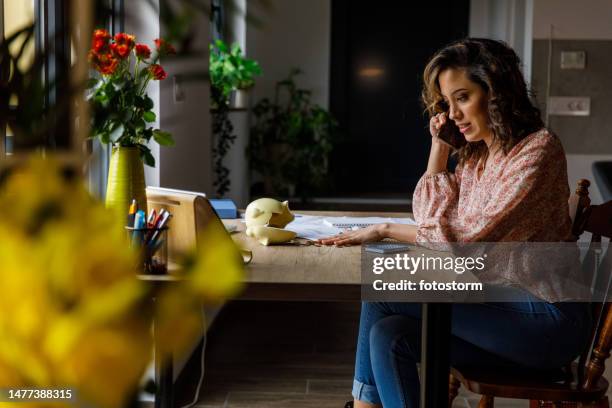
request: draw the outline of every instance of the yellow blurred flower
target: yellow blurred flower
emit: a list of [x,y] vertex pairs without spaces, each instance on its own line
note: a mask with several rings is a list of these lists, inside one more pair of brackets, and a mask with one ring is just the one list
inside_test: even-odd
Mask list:
[[205,299],[214,300],[236,295],[242,288],[243,274],[243,265],[242,256],[233,241],[227,237],[227,232],[217,224],[209,223],[207,229],[203,232],[201,241],[193,257],[185,263],[190,266],[187,271],[190,289]]
[[[207,228],[202,234],[199,245],[183,262],[184,268],[184,279],[171,284],[172,290],[161,294],[157,297],[155,310],[158,327],[158,335],[161,340],[162,352],[190,348],[193,344],[194,336],[205,328],[206,322],[203,321],[202,309],[204,304],[215,304],[237,295],[243,286],[243,265],[242,258],[238,249],[225,230],[217,224],[210,223]],[[177,319],[177,314],[182,319]]]
[[[57,164],[50,160],[36,159],[15,171],[0,188],[0,346],[0,387],[74,388],[81,404],[98,407],[122,407],[134,395],[139,381],[152,356],[151,320],[157,314],[160,339],[164,348],[175,352],[186,349],[201,328],[201,302],[216,303],[236,294],[240,287],[242,268],[235,246],[212,231],[204,244],[191,259],[184,280],[157,288],[136,278],[140,258],[131,250],[122,222],[89,195],[80,179],[67,179]],[[155,307],[151,307],[152,296],[156,298]]]
[[91,198],[79,180],[66,180],[58,165],[48,160],[38,159],[15,171],[0,191],[0,270],[0,355],[0,375],[4,387],[75,388],[84,401],[90,401],[99,406],[117,407],[124,403],[129,391],[133,391],[151,356],[151,342],[149,332],[151,313],[143,302],[148,290],[135,276],[137,259],[129,248],[122,225],[98,203]]

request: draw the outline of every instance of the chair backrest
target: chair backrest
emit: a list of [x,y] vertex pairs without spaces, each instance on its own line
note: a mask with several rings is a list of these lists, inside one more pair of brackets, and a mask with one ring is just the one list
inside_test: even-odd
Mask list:
[[603,300],[592,303],[594,327],[588,349],[582,354],[579,361],[578,384],[584,389],[593,388],[599,381],[605,369],[605,360],[609,357],[612,346],[612,303],[607,302],[612,270],[612,248],[608,243],[603,260],[601,258],[604,248],[602,248],[602,237],[612,238],[612,200],[600,205],[590,205],[590,200],[588,196],[588,188],[591,183],[583,179],[578,182],[578,186],[576,191],[569,201],[572,220],[572,234],[577,238],[586,231],[592,234],[590,246],[583,262],[587,268],[597,268],[595,288],[606,288]]
[[584,231],[584,226],[582,225],[584,212],[586,208],[590,206],[590,201],[588,187],[589,189],[590,184],[589,180],[581,179],[577,182],[577,189],[570,197],[568,201],[569,207],[569,214],[572,221],[572,235],[576,241]]

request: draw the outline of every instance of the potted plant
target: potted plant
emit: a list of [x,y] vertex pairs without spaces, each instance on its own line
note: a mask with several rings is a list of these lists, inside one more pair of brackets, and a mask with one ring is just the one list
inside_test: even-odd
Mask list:
[[174,48],[162,39],[156,39],[154,54],[147,45],[136,43],[134,36],[124,33],[116,34],[113,38],[106,30],[100,29],[94,32],[88,58],[96,73],[89,85],[91,91],[88,97],[91,103],[92,111],[91,137],[99,139],[102,144],[112,144],[106,200],[107,206],[115,208],[119,212],[126,214],[131,200],[136,199],[140,208],[146,209],[146,201],[143,163],[155,167],[155,160],[147,144],[152,139],[163,146],[171,146],[175,142],[170,134],[150,126],[157,118],[153,110],[154,102],[146,93],[147,84],[152,80],[164,80],[168,76],[159,62],[160,57],[175,53]]
[[247,150],[250,168],[264,177],[264,195],[298,196],[304,201],[325,183],[328,166],[328,159],[335,139],[338,126],[336,121],[328,111],[310,101],[311,91],[298,88],[294,78],[301,72],[295,69],[290,72],[288,78],[277,83],[274,101],[264,98],[253,107],[255,123],[251,129],[250,140]]
[[230,47],[221,40],[216,40],[210,47],[210,78],[212,87],[219,95],[213,95],[213,108],[219,108],[219,104],[224,104],[234,109],[243,109],[247,107],[245,94],[245,90],[247,90],[253,86],[255,82],[255,76],[261,75],[261,69],[258,63],[254,60],[244,57],[241,49],[238,44],[234,44]]
[[214,169],[216,177],[214,184],[217,190],[217,194],[221,196],[228,191],[230,183],[229,178],[229,170],[223,165],[223,160],[236,138],[232,124],[229,118],[230,109],[244,109],[248,106],[245,90],[254,85],[254,77],[261,74],[261,68],[256,61],[244,57],[239,45],[235,44],[230,47],[220,40],[216,40],[214,44],[210,44],[210,62],[211,100],[213,119],[213,137],[215,138],[213,152]]

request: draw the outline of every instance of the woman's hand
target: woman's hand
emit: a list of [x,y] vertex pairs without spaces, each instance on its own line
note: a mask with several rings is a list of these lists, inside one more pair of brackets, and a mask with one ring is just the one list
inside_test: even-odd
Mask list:
[[447,120],[448,120],[445,113],[439,113],[431,118],[429,128],[432,138],[432,144],[426,173],[430,175],[434,175],[446,170],[448,158],[451,150],[449,146],[438,137],[440,130]]
[[442,143],[438,138],[438,136],[442,127],[447,121],[446,113],[439,113],[431,117],[429,127],[430,133],[432,137],[432,143]]
[[350,231],[350,230],[328,238],[318,240],[317,243],[325,245],[347,246],[354,245],[358,245],[364,243],[378,241],[382,240],[385,237],[383,233],[386,224],[376,224],[358,230]]

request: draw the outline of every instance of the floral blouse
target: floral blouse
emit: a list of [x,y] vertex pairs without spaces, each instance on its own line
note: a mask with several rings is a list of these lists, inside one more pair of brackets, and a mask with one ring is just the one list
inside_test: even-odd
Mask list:
[[[483,170],[485,159],[469,160],[457,166],[454,174],[445,171],[434,175],[424,175],[417,184],[413,199],[413,213],[418,226],[416,243],[449,243],[498,242],[547,243],[567,241],[571,238],[571,225],[568,202],[569,193],[566,158],[561,144],[556,136],[543,129],[526,137],[505,154],[500,150],[494,153]],[[579,277],[578,263],[574,262],[571,253],[566,254],[569,260],[565,261],[558,249],[554,265],[546,258],[525,257],[515,252],[516,258],[484,271],[478,276],[482,282],[522,287],[542,299],[551,302],[582,297],[586,277]]]
[[568,240],[571,234],[571,223],[568,204],[569,192],[565,153],[558,137],[543,129],[526,137],[505,154],[501,149],[494,153],[483,171],[484,159],[467,161],[457,166],[455,173],[443,172],[433,175],[424,175],[418,183],[413,198],[413,214],[418,225],[417,242],[498,242],[503,241],[554,242]]

